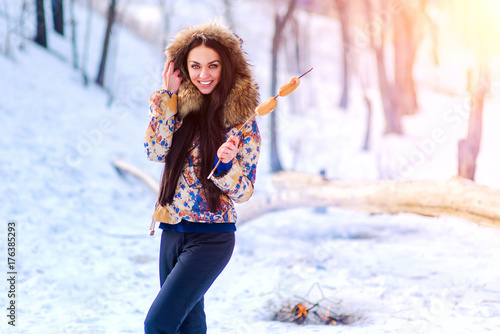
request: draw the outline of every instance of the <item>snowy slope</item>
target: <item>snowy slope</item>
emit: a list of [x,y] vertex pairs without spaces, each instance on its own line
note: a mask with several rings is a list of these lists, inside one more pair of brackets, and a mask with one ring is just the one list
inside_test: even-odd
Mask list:
[[[112,66],[117,70],[111,80],[115,101],[109,108],[107,95],[93,84],[83,88],[81,75],[70,67],[71,52],[69,42],[50,33],[49,44],[62,57],[57,57],[29,42],[24,51],[15,51],[14,60],[0,55],[0,179],[4,205],[0,206],[0,215],[4,221],[0,236],[5,241],[7,220],[16,220],[18,233],[18,325],[15,329],[7,326],[4,315],[0,324],[1,333],[141,333],[146,313],[159,288],[157,258],[160,236],[149,237],[148,228],[155,197],[149,189],[132,177],[119,175],[111,164],[119,156],[158,177],[162,167],[145,159],[142,143],[147,117],[149,95],[159,87],[162,65],[161,46],[148,44],[124,27],[118,29]],[[450,218],[433,219],[409,215],[372,215],[328,208],[324,213],[306,208],[266,215],[239,228],[233,259],[206,295],[207,319],[210,333],[492,333],[500,327],[500,253],[499,232]],[[348,114],[337,110],[331,91],[338,92],[338,69],[324,59],[339,58],[338,47],[321,41],[338,34],[338,26],[320,16],[310,21],[313,51],[310,62],[316,69],[304,79],[298,94],[279,102],[283,162],[286,167],[311,172],[324,168],[331,178],[378,178],[376,153],[360,153],[364,124],[364,110],[358,91],[354,91],[353,104]],[[265,15],[259,2],[237,1],[234,10],[237,32],[245,41],[246,50],[254,64],[263,99],[269,95],[268,70],[272,19]],[[326,297],[338,303],[332,308],[340,313],[353,314],[358,320],[349,326],[301,326],[270,321],[274,313],[286,300],[305,295],[317,282]],[[199,2],[199,12],[188,6],[177,6],[173,27],[180,27],[220,14],[219,7]],[[267,118],[260,118],[264,144],[255,196],[273,190],[269,183]],[[415,177],[450,177],[454,172],[450,160],[435,153],[432,161],[417,169]],[[88,67],[91,77],[95,76],[105,24],[103,18],[94,14],[91,52]],[[485,152],[490,152],[498,137],[493,128],[496,102],[492,99],[485,112]],[[492,167],[477,174],[483,184],[500,185]],[[426,91],[424,106],[442,102],[443,108],[455,102]],[[79,41],[83,43],[85,9],[77,5]],[[433,111],[425,108],[415,123],[433,122]],[[455,141],[451,139],[438,152],[453,152]],[[2,285],[0,306],[7,306],[6,289]],[[483,166],[495,166],[484,153],[480,158]],[[374,122],[375,136],[380,133],[381,121],[379,116]],[[316,288],[307,297],[313,301],[321,296]],[[288,80],[289,73],[282,71],[279,82]],[[258,17],[258,23],[242,19],[247,17]],[[309,135],[298,142],[297,133]],[[6,247],[2,240],[0,251],[6,255]],[[292,102],[299,106],[295,112],[291,109]]]

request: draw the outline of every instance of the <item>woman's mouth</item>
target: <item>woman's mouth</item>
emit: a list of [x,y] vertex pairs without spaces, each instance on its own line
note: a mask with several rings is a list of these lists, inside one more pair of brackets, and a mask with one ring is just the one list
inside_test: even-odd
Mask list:
[[198,81],[202,87],[206,87],[210,85],[213,81],[213,80],[211,81]]

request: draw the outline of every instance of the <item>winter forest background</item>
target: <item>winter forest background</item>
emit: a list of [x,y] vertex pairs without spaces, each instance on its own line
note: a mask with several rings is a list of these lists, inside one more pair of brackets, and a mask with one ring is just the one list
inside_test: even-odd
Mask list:
[[[205,296],[209,333],[494,333],[500,328],[500,258],[498,153],[500,113],[500,1],[494,0],[234,0],[214,1],[192,0],[0,0],[0,188],[2,196],[0,234],[1,267],[8,276],[8,222],[16,223],[16,327],[9,325],[9,283],[0,284],[0,333],[142,333],[144,317],[159,288],[157,258],[160,234],[149,236],[149,225],[156,194],[136,177],[115,167],[115,161],[123,161],[157,180],[163,167],[146,159],[142,142],[147,123],[149,95],[160,87],[166,42],[181,28],[215,19],[228,23],[242,39],[260,88],[261,101],[275,95],[280,85],[313,67],[292,95],[279,99],[277,111],[258,119],[263,141],[254,196],[248,203],[238,206],[241,216],[233,259]],[[350,186],[355,187],[347,202],[334,200]]]

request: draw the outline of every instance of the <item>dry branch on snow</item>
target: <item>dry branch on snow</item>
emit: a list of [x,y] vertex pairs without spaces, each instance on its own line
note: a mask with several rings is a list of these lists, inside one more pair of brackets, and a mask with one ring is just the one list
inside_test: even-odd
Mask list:
[[114,167],[116,168],[119,173],[129,173],[136,177],[147,185],[151,189],[157,194],[159,193],[159,185],[158,181],[153,178],[153,177],[146,173],[136,166],[135,166],[120,159],[116,159],[113,163]]

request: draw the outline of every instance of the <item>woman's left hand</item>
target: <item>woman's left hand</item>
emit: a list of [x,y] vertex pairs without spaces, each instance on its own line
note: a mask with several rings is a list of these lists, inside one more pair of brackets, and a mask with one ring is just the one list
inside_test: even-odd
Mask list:
[[217,155],[219,159],[222,163],[227,163],[231,161],[237,155],[238,151],[239,140],[239,136],[231,136],[225,143],[220,146],[217,152]]
[[162,75],[162,88],[165,90],[169,91],[174,94],[177,94],[181,83],[182,79],[180,75],[180,70],[178,69],[174,71],[174,62],[169,62],[171,63],[165,63],[164,69]]

